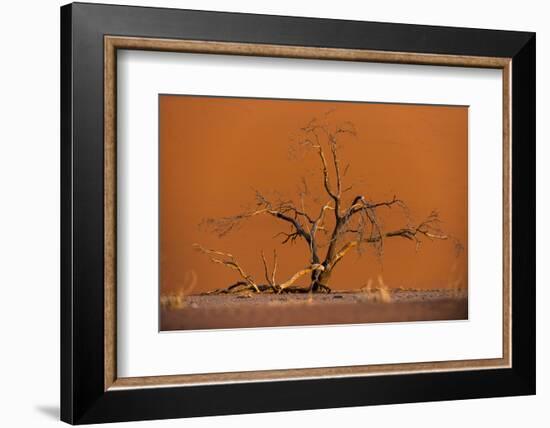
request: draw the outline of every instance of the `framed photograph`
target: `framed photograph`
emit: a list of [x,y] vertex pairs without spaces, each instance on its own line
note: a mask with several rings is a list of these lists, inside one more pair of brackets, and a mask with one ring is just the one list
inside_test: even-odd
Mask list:
[[119,6],[76,4],[61,7],[61,192],[62,196],[61,367],[61,418],[75,424],[535,394],[535,33]]

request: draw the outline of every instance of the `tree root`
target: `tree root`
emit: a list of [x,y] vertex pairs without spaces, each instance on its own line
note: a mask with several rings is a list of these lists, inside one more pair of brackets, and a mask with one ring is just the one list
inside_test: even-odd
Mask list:
[[203,293],[201,295],[241,294],[245,293],[258,294],[305,294],[309,293],[316,294],[327,294],[331,293],[331,288],[322,284],[317,284],[314,286],[293,286],[282,288],[278,285],[262,284],[257,284],[257,289],[248,283],[243,281],[238,281],[230,286]]

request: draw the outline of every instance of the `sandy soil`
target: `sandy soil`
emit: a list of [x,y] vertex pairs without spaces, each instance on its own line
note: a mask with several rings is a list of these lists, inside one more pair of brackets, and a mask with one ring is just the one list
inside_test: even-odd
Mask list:
[[414,290],[394,290],[390,292],[379,293],[351,292],[336,292],[329,294],[302,294],[282,295],[266,294],[244,295],[188,295],[179,307],[161,306],[161,330],[183,330],[312,325],[371,323],[439,320],[459,320],[468,318],[468,304],[465,292],[459,293],[449,290],[418,291]]

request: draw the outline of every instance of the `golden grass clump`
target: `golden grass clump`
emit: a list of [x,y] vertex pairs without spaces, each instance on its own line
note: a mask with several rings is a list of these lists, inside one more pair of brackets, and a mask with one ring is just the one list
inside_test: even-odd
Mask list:
[[378,287],[372,287],[373,282],[370,277],[367,284],[360,289],[360,290],[365,301],[385,303],[391,303],[392,299],[391,292],[389,288],[385,284],[381,275],[378,275]]
[[180,309],[184,307],[186,303],[184,294],[180,292],[180,293],[165,294],[160,296],[160,304],[162,308],[171,309]]
[[186,295],[190,294],[196,286],[198,282],[198,277],[194,269],[186,272],[184,279],[184,283],[177,292],[172,293],[168,294],[161,294],[160,299],[160,304],[162,308],[173,309],[180,309],[186,306]]

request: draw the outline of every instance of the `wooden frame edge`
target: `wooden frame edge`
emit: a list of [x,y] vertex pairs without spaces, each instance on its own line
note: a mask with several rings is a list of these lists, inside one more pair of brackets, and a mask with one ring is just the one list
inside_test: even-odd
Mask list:
[[396,375],[429,372],[463,371],[473,369],[497,369],[506,367],[502,359],[466,360],[435,362],[390,364],[334,367],[303,369],[290,369],[204,374],[176,375],[137,377],[118,378],[110,385],[109,390],[182,386],[192,386],[216,384],[241,383],[272,381],[287,381],[309,379],[338,378],[360,377],[382,375]]
[[[511,162],[511,89],[512,75],[511,58],[409,53],[348,49],[241,43],[112,36],[106,35],[104,41],[104,230],[104,391],[110,390],[252,382],[404,374],[413,373],[510,368],[512,359],[511,314]],[[140,377],[116,378],[116,355],[116,55],[117,49],[142,50],[292,58],[451,66],[502,69],[503,73],[503,352],[503,358],[413,363],[276,370]]]
[[502,227],[503,231],[503,358],[506,362],[506,367],[512,367],[512,208],[512,107],[512,60],[508,60],[502,69],[503,93],[503,168],[503,223]]
[[305,59],[314,59],[348,61],[357,61],[425,65],[438,65],[487,68],[504,68],[509,62],[511,58],[439,54],[433,54],[355,49],[335,48],[247,43],[207,41],[166,39],[154,38],[113,36],[108,35],[104,37],[105,45],[115,49],[146,50],[178,52],[216,54]]
[[116,280],[116,150],[116,47],[105,39],[104,48],[104,181],[104,322],[104,389],[107,390],[116,380]]

